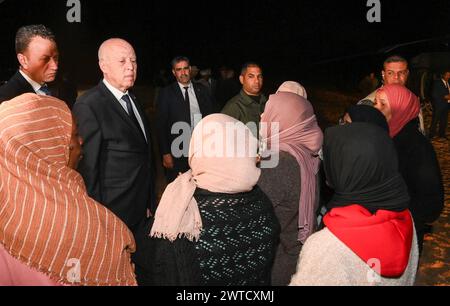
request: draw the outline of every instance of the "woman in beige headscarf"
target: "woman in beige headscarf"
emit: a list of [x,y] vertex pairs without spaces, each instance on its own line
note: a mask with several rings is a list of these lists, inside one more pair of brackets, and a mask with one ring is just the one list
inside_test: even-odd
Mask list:
[[278,225],[270,201],[256,185],[261,172],[256,166],[257,140],[244,124],[231,117],[221,114],[213,114],[204,118],[194,129],[189,152],[189,162],[191,170],[181,175],[167,187],[156,212],[150,235],[161,239],[152,239],[154,244],[153,251],[156,255],[150,259],[154,269],[149,271],[150,279],[149,284],[160,285],[268,285],[274,252],[275,241],[278,235]]
[[80,145],[70,111],[64,102],[54,98],[32,94],[25,94],[1,104],[0,111],[0,285],[59,285],[64,284],[87,285],[135,285],[136,281],[129,253],[135,250],[134,241],[128,229],[116,216],[103,206],[88,197],[83,180],[79,174],[71,168],[76,166],[80,153]]

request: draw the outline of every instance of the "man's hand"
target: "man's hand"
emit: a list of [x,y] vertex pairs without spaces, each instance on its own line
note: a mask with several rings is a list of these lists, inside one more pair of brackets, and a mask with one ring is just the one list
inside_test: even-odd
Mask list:
[[173,169],[174,165],[173,160],[173,158],[171,154],[166,154],[164,155],[163,156],[163,167],[167,169]]

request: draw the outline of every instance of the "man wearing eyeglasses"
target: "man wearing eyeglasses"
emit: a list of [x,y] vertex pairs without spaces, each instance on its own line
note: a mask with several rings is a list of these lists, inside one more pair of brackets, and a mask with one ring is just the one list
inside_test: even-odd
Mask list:
[[191,68],[189,58],[182,56],[178,56],[172,60],[171,64],[172,68],[172,73],[177,81],[161,90],[157,102],[157,118],[156,122],[158,132],[159,148],[166,177],[167,183],[171,183],[179,174],[189,170],[188,157],[188,151],[191,132],[197,123],[204,117],[213,112],[213,101],[206,87],[198,83],[191,81]]

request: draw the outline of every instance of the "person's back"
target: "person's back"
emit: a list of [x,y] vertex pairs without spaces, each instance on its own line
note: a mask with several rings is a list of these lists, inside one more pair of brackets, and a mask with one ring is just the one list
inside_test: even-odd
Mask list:
[[272,203],[257,185],[252,191],[234,194],[220,194],[198,189],[194,195],[198,203],[204,227],[199,241],[195,244],[196,252],[200,264],[201,278],[201,285],[216,285],[253,286],[270,285],[271,264],[276,250],[274,242],[278,239],[279,226],[273,210]]
[[[189,156],[190,170],[180,175],[165,190],[155,215],[149,222],[151,239],[146,232],[138,237],[146,243],[145,250],[139,251],[137,264],[145,271],[146,278],[138,280],[140,284],[163,285],[269,285],[271,268],[280,226],[274,214],[272,204],[265,194],[256,185],[261,172],[256,166],[257,141],[249,129],[239,121],[223,114],[215,114],[205,117],[194,130],[190,145]],[[214,143],[223,145],[205,145]],[[210,133],[212,127],[216,132]]]
[[418,259],[417,239],[415,233],[412,243],[413,247],[408,260],[408,265],[404,273],[398,278],[383,277],[375,273],[366,262],[365,262],[328,229],[324,229],[312,235],[307,241],[303,247],[299,259],[297,272],[291,280],[290,285],[303,286],[313,286],[317,285],[324,286],[397,286],[414,285]]
[[271,201],[275,211],[276,216],[280,223],[281,228],[280,237],[272,270],[272,285],[283,286],[288,284],[292,275],[295,271],[297,261],[302,245],[298,240],[298,228],[300,189],[301,182],[300,167],[294,156],[286,152],[280,152],[279,162],[276,168],[268,168],[262,169],[260,178],[257,185],[267,194]]
[[327,182],[335,193],[327,205],[329,211],[324,217],[325,228],[309,237],[302,249],[299,259],[296,273],[292,278],[290,285],[414,285],[419,255],[416,234],[411,213],[408,208],[410,203],[407,185],[398,171],[397,153],[394,144],[385,130],[373,124],[355,122],[326,129],[323,150],[323,159]]
[[[296,262],[302,246],[308,236],[315,231],[316,221],[316,213],[319,201],[319,188],[317,188],[319,167],[319,161],[318,152],[322,145],[323,134],[318,125],[312,105],[301,95],[291,92],[280,91],[269,97],[264,113],[261,118],[261,141],[266,144],[272,159],[279,153],[277,166],[267,167],[264,159],[261,164],[262,173],[258,184],[271,200],[282,229],[272,272],[272,284],[277,285],[288,285],[291,276],[295,273]],[[274,124],[279,124],[279,130],[275,132],[272,128]],[[277,139],[278,143],[272,143],[273,139]],[[296,91],[307,95],[304,91]],[[261,155],[267,155],[262,150]]]

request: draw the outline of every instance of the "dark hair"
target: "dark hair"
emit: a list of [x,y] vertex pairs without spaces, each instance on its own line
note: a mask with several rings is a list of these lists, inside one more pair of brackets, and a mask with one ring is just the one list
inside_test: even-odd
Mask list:
[[190,65],[190,60],[185,56],[179,56],[175,57],[171,62],[171,66],[173,70],[174,66],[180,62],[185,61]]
[[261,69],[262,70],[261,66],[258,63],[254,62],[247,62],[242,66],[241,71],[241,75],[245,75],[246,72],[249,67],[257,67]]
[[440,70],[440,76],[443,77],[446,73],[450,73],[450,68],[447,67]]
[[407,64],[408,66],[408,62],[404,57],[397,55],[393,55],[391,56],[390,56],[384,61],[383,65],[383,69],[384,69],[385,65],[391,63],[399,62],[403,62]]
[[51,41],[55,42],[55,37],[53,33],[50,29],[45,26],[40,24],[41,25],[32,25],[24,26],[19,29],[16,34],[15,43],[16,54],[24,52],[27,48],[29,44],[34,37],[38,36]]

